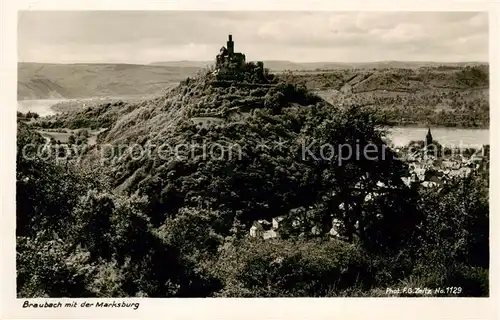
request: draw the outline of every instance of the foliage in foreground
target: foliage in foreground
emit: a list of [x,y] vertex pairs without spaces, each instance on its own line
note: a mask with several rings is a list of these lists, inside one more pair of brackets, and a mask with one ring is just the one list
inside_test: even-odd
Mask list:
[[[170,218],[159,228],[153,227],[146,215],[148,203],[146,198],[115,196],[97,185],[87,192],[81,191],[91,185],[77,172],[47,163],[37,163],[43,175],[33,176],[33,166],[20,162],[18,175],[18,219],[17,236],[18,292],[21,297],[97,296],[323,296],[382,295],[386,287],[411,286],[421,287],[452,286],[463,287],[463,295],[483,296],[488,294],[488,207],[487,174],[461,180],[441,191],[429,192],[422,196],[420,205],[426,219],[421,228],[421,237],[414,247],[392,255],[374,255],[362,248],[367,246],[358,242],[350,243],[338,240],[303,238],[260,240],[241,237],[245,229],[233,224],[229,237],[217,233],[225,229],[219,213],[196,208],[184,209],[174,218]],[[28,176],[40,188],[32,189],[25,181]]]

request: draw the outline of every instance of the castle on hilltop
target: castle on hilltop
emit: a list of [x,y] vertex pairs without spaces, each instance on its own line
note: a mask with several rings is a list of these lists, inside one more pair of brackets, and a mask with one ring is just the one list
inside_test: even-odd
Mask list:
[[216,68],[221,69],[227,67],[233,67],[240,68],[244,67],[246,58],[244,54],[238,52],[234,52],[234,44],[231,33],[228,38],[227,44],[227,48],[223,46],[220,50],[220,53],[216,57]]
[[228,35],[227,47],[222,47],[216,57],[215,66],[215,71],[211,74],[215,75],[217,81],[224,81],[218,84],[226,84],[229,82],[233,84],[237,83],[241,85],[250,83],[253,85],[262,85],[262,83],[267,83],[267,70],[264,69],[263,61],[251,62],[247,62],[246,59],[245,54],[239,52],[235,52],[233,39],[231,34]]

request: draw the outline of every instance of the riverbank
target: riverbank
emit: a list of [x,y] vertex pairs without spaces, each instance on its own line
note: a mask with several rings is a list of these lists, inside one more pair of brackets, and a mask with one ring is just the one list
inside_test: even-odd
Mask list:
[[[490,144],[490,132],[489,128],[485,129],[473,128],[460,128],[438,127],[430,127],[431,132],[434,139],[444,146],[465,147],[470,147],[472,148]],[[411,141],[424,140],[427,133],[428,127],[396,126],[398,127],[393,127],[387,128],[389,141],[396,146],[403,146],[408,145]]]
[[103,103],[110,103],[118,101],[133,102],[139,102],[147,99],[151,99],[155,97],[155,95],[129,95],[125,96],[96,97],[67,99],[53,99],[23,100],[17,100],[17,111],[24,113],[31,112],[37,113],[41,117],[53,116],[59,113],[69,112]]
[[401,122],[399,123],[394,123],[386,124],[387,127],[392,128],[396,127],[411,128],[439,128],[460,129],[483,130],[490,130],[490,124],[481,124],[473,126],[469,126],[460,124],[447,124],[447,123],[435,125],[436,124],[429,124],[425,122]]

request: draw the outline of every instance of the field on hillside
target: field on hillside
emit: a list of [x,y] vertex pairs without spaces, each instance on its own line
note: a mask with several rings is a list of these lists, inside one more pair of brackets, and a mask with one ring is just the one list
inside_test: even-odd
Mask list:
[[356,69],[344,70],[282,73],[280,76],[294,83],[300,84],[315,92],[334,105],[359,105],[368,106],[389,125],[445,126],[454,127],[474,127],[487,128],[489,124],[489,75],[488,66],[482,65],[471,67],[428,67],[416,68]]

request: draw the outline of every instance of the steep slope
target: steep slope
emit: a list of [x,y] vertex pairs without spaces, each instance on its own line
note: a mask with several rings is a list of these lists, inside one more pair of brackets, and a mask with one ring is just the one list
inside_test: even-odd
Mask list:
[[[405,165],[393,157],[391,149],[383,148],[382,133],[376,129],[374,119],[360,108],[339,109],[329,104],[303,87],[276,80],[272,75],[258,76],[250,70],[245,75],[246,81],[223,81],[210,73],[186,80],[163,96],[123,109],[123,113],[109,123],[109,129],[99,136],[99,144],[90,151],[85,161],[102,165],[109,173],[117,190],[129,194],[137,193],[148,197],[150,217],[153,224],[159,226],[167,217],[176,215],[180,210],[193,207],[213,210],[219,218],[218,232],[227,235],[235,223],[243,223],[248,229],[255,220],[282,216],[293,217],[292,212],[308,212],[314,215],[324,215],[320,228],[326,234],[332,227],[332,217],[342,218],[344,213],[338,207],[346,201],[363,201],[369,193],[388,188],[395,191],[407,189],[401,178],[406,172]],[[377,147],[377,153],[385,161],[374,161],[359,154],[355,157],[342,155],[337,146],[362,147],[369,144]],[[348,235],[355,231],[351,222],[346,221]],[[401,220],[388,214],[391,224]],[[324,146],[334,148],[333,152],[325,154]],[[109,113],[101,108],[99,112]]]

